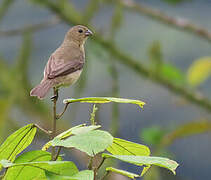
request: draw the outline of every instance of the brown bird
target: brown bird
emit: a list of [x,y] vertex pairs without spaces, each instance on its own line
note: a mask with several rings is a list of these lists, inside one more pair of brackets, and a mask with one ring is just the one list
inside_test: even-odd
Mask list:
[[44,98],[51,88],[55,88],[57,89],[62,86],[67,86],[71,85],[76,82],[78,78],[79,78],[83,68],[85,61],[85,57],[84,44],[88,37],[88,36],[92,35],[92,32],[86,27],[81,25],[77,25],[77,26],[72,27],[66,34],[63,42],[59,48],[51,55],[45,67],[44,72],[44,76],[41,82],[36,87],[31,90],[30,95],[32,96],[36,96],[40,99]]

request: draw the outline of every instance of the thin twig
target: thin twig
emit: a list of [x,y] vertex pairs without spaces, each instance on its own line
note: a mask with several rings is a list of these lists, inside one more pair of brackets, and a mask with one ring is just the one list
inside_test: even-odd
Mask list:
[[55,117],[58,119],[60,119],[66,111],[69,104],[70,103],[66,103],[62,112]]
[[105,161],[106,158],[104,157],[99,165],[96,169],[98,171]]
[[61,151],[61,148],[63,147],[59,146],[56,154],[54,158],[56,161],[57,159],[58,158]]
[[38,125],[39,124],[34,124],[34,126],[41,130],[43,132],[50,136],[51,136],[52,132],[47,130],[46,130]]
[[93,169],[93,157],[90,157],[90,159],[88,165],[88,169],[91,170]]
[[99,180],[104,180],[108,175],[110,172],[111,171],[106,171],[106,172],[102,178]]
[[43,22],[36,24],[32,25],[28,25],[24,27],[17,29],[10,30],[4,31],[0,30],[0,36],[8,37],[9,36],[14,36],[23,34],[27,32],[34,32],[42,30],[53,26],[54,25],[58,24],[62,21],[57,17],[53,17],[49,20],[47,20]]
[[128,9],[149,17],[156,20],[156,21],[160,21],[160,22],[171,26],[180,30],[182,30],[190,32],[193,34],[198,36],[210,42],[211,42],[211,32],[210,32],[206,29],[200,26],[194,24],[190,22],[186,19],[182,18],[177,18],[171,17],[168,15],[158,10],[147,6],[140,3],[137,3],[133,0],[118,0],[124,7]]

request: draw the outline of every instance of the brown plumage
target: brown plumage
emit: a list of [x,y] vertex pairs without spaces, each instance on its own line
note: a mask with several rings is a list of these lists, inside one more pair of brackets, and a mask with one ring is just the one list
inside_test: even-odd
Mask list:
[[66,34],[63,42],[59,48],[51,55],[45,67],[44,72],[44,76],[40,84],[39,84],[34,88],[31,90],[30,95],[32,96],[36,96],[41,99],[44,98],[51,88],[55,87],[58,88],[61,86],[68,86],[76,82],[80,75],[85,61],[85,57],[84,44],[88,36],[89,36],[93,33],[86,27],[81,25],[77,25],[70,29]]

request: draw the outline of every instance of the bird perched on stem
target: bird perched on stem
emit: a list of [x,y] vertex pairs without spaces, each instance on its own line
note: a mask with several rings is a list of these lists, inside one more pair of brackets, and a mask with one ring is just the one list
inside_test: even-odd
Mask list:
[[71,85],[76,82],[78,78],[79,78],[83,68],[83,66],[85,62],[85,57],[84,44],[88,37],[88,36],[92,35],[92,32],[86,27],[81,25],[77,25],[77,26],[72,27],[66,34],[63,42],[59,48],[51,55],[45,67],[44,72],[44,76],[41,82],[36,87],[31,90],[30,95],[32,96],[36,96],[40,99],[44,98],[51,88],[55,88],[57,89],[62,86],[67,86]]

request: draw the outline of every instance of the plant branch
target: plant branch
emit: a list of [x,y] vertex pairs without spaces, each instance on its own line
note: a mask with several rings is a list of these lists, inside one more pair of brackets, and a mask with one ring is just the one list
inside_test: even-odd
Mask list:
[[136,12],[151,18],[164,24],[170,25],[171,26],[177,29],[189,32],[202,38],[210,42],[211,42],[211,32],[204,28],[194,24],[190,22],[186,19],[182,18],[177,18],[171,17],[164,13],[158,10],[147,6],[140,3],[137,3],[133,0],[118,0],[124,7],[128,9]]
[[[182,86],[179,86],[172,82],[166,79],[165,77],[158,75],[151,69],[146,68],[143,64],[141,64],[139,59],[134,59],[133,57],[129,56],[115,46],[114,44],[100,36],[100,35],[96,33],[93,37],[94,41],[99,44],[109,52],[115,57],[116,57],[115,60],[117,60],[128,67],[135,71],[136,73],[140,75],[148,78],[152,81],[165,87],[172,92],[181,96],[188,100],[188,101],[201,107],[210,112],[211,112],[211,101],[199,94],[192,92],[188,89]],[[48,0],[44,0],[46,1],[42,1],[42,3],[46,3],[44,5],[59,16],[64,21],[69,24],[86,24],[81,20],[80,22],[79,18],[73,16],[69,16],[63,12],[63,10],[59,8],[56,4]],[[90,29],[94,30],[94,28],[89,26],[91,28]]]
[[47,20],[37,24],[32,25],[28,25],[24,27],[17,29],[10,30],[4,31],[0,30],[0,36],[8,37],[9,36],[14,36],[24,34],[27,32],[34,32],[42,30],[53,26],[54,25],[55,25],[61,22],[61,20],[57,17],[53,17],[49,20]]
[[45,129],[41,127],[37,124],[34,124],[34,126],[41,130],[41,131],[50,136],[52,135],[52,132]]
[[61,148],[63,147],[59,146],[55,156],[54,159],[57,160],[57,158],[58,158],[61,151]]
[[[53,123],[52,136],[52,140],[56,135],[56,124],[57,118],[56,109],[56,105],[58,97],[58,89],[54,87],[53,89],[53,93],[54,95],[52,100],[53,102]],[[56,148],[54,147],[52,147],[51,157],[53,161],[55,160]]]
[[102,178],[99,180],[104,180],[108,175],[110,172],[111,171],[106,171],[106,172]]
[[61,118],[66,111],[69,104],[70,103],[66,103],[63,110],[60,114],[56,115],[56,118],[59,119]]

